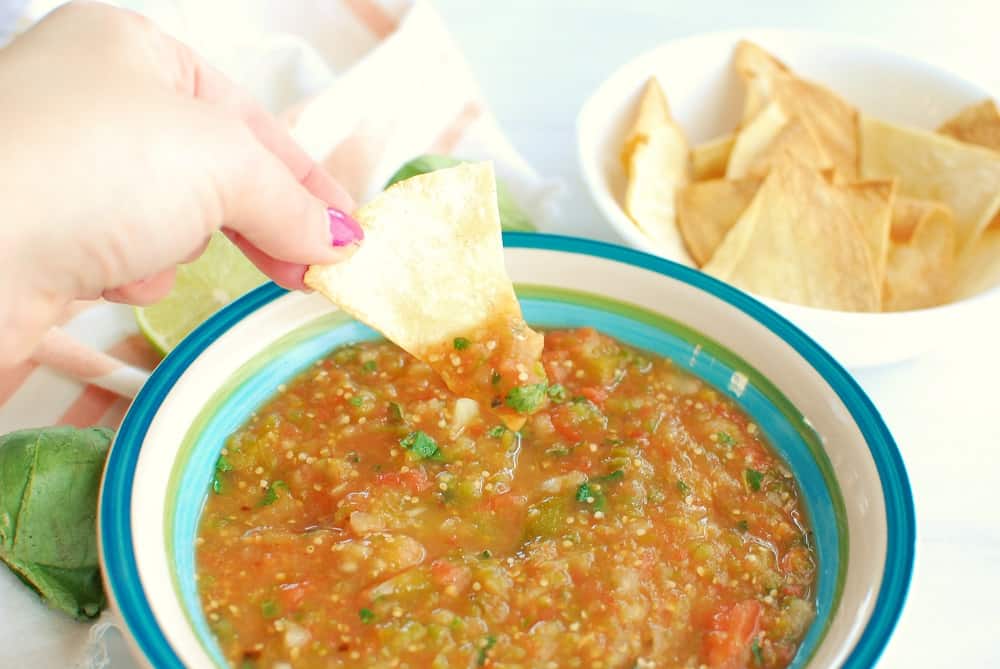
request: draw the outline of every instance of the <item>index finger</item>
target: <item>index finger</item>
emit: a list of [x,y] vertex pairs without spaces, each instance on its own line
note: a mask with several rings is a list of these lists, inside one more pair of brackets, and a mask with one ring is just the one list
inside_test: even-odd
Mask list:
[[354,212],[355,204],[352,197],[304,151],[282,124],[243,89],[232,82],[225,75],[203,60],[192,50],[182,43],[172,40],[178,54],[178,60],[181,67],[180,84],[184,91],[195,98],[227,109],[246,124],[260,143],[286,165],[297,181],[314,195],[337,209],[348,212]]

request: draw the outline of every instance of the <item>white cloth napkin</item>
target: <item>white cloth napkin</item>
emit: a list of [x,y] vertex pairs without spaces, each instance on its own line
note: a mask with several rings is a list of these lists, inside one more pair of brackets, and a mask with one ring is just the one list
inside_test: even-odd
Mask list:
[[[543,228],[559,188],[539,178],[509,144],[483,100],[474,76],[434,10],[424,0],[210,0],[121,0],[118,4],[146,14],[168,32],[186,42],[233,79],[250,89],[267,108],[284,118],[301,144],[362,202],[381,189],[389,176],[404,163],[422,153],[442,153],[469,159],[489,159],[516,198]],[[158,360],[138,334],[129,308],[99,302],[83,305],[62,328],[77,344],[58,351],[59,372],[37,359],[0,375],[0,433],[22,428],[56,424],[117,426],[129,402],[110,391],[78,380],[94,376],[94,352],[102,352],[132,368],[151,369]],[[107,612],[98,625],[82,625],[46,608],[6,570],[0,571],[0,667],[128,667],[119,639],[108,656],[102,640],[105,630],[117,623]],[[24,28],[61,3],[57,0],[33,0],[18,25]]]

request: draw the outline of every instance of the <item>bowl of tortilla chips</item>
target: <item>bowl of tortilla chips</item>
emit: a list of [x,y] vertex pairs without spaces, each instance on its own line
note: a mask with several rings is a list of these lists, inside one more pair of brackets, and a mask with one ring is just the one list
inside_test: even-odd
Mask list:
[[803,328],[848,366],[858,368],[913,358],[943,341],[956,328],[968,327],[997,305],[1000,281],[1000,112],[987,90],[930,64],[854,39],[817,33],[771,30],[706,34],[667,43],[622,66],[585,102],[578,119],[578,144],[582,173],[595,202],[618,233],[633,247],[694,267],[758,297]]

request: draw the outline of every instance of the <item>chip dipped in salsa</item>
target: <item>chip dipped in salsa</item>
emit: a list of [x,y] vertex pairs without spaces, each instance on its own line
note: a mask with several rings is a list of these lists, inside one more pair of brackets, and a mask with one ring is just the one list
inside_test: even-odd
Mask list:
[[491,408],[510,429],[519,429],[526,416],[544,406],[544,395],[538,391],[547,381],[540,361],[543,339],[526,324],[505,266],[494,173],[489,163],[466,164],[421,175],[397,183],[358,210],[356,216],[366,236],[363,245],[347,260],[333,265],[309,267],[304,282],[417,358],[429,364],[451,390]]
[[529,328],[522,318],[518,317],[494,324],[469,337],[460,336],[427,355],[427,362],[441,377],[447,387],[459,396],[480,398],[502,421],[506,427],[517,430],[524,424],[526,416],[540,409],[547,401],[547,379],[541,360],[543,337]]
[[[225,442],[200,524],[196,552],[199,593],[207,620],[229,665],[243,669],[374,667],[378,668],[693,667],[787,667],[814,615],[816,560],[798,486],[759,430],[726,395],[667,360],[586,328],[545,332],[544,377],[502,397],[509,409],[530,403],[523,426],[514,432],[485,404],[452,392],[431,366],[388,342],[363,342],[337,349],[286,384]],[[455,341],[440,355],[457,357],[456,370],[489,351],[489,340]]]

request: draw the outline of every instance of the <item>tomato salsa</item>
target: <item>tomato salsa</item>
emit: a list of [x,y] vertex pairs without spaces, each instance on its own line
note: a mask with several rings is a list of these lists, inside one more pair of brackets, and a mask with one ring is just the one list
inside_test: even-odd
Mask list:
[[547,380],[541,358],[544,340],[542,335],[530,329],[519,315],[505,317],[483,327],[477,335],[466,337],[459,336],[426,356],[427,361],[442,378],[449,389],[459,396],[477,400],[500,418],[504,425],[518,431],[525,423],[525,417],[541,409],[546,403]]
[[666,359],[624,345],[591,329],[546,331],[541,405],[515,433],[488,408],[450,392],[431,368],[388,343],[368,342],[340,348],[289,383],[228,439],[218,462],[196,541],[198,586],[207,621],[228,663],[241,669],[287,669],[291,667],[464,668],[776,668],[788,666],[813,617],[816,560],[797,484],[756,427],[730,399]]

